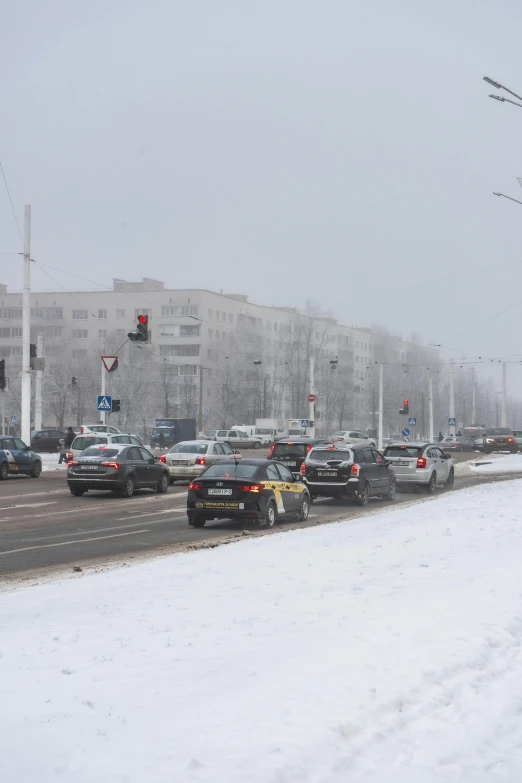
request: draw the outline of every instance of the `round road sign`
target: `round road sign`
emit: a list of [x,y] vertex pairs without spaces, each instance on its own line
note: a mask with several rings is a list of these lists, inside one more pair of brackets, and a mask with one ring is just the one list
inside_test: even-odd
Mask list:
[[309,394],[308,397],[309,402],[314,402],[316,399],[316,395],[314,394]]

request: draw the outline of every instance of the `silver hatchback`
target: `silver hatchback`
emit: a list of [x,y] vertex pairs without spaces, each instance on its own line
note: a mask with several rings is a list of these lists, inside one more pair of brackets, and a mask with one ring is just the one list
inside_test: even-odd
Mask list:
[[444,453],[438,444],[427,442],[416,442],[388,444],[384,452],[385,459],[393,466],[396,477],[397,485],[422,485],[430,494],[434,492],[438,484],[442,484],[447,488],[452,488],[454,483],[454,467],[452,459]]
[[240,460],[242,456],[233,450],[228,444],[203,439],[191,441],[183,441],[177,444],[168,452],[160,457],[160,462],[164,462],[168,466],[171,485],[177,480],[190,480],[201,474],[208,467],[219,460],[229,459]]

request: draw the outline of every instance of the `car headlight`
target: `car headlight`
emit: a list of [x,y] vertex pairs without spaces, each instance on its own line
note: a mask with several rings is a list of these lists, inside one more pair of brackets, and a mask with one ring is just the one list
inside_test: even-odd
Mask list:
[[494,442],[494,439],[493,438],[489,438],[487,439],[486,439],[488,443],[490,443]]

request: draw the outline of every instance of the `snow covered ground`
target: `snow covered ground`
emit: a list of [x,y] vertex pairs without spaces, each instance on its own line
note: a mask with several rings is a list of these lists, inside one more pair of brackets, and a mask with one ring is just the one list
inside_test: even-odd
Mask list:
[[66,470],[67,467],[66,462],[62,462],[59,466],[58,462],[59,458],[59,454],[57,452],[56,454],[42,453],[40,455],[42,462],[42,471],[45,472],[57,470]]
[[473,461],[469,465],[469,469],[474,473],[484,475],[521,474],[522,474],[522,453],[507,455],[492,454],[482,458],[480,462]]
[[442,781],[519,783],[522,778],[522,481],[483,485],[336,524],[250,539],[225,547],[165,557],[101,573],[80,574],[36,586],[9,588],[0,594],[0,752],[2,779],[14,783],[70,783],[353,783],[428,783]]

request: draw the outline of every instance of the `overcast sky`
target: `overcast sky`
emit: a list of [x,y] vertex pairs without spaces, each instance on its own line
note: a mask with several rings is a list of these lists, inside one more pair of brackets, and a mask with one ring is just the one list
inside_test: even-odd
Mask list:
[[[522,110],[489,99],[485,74],[522,93],[522,5],[514,0],[219,0],[92,0],[88,4],[65,0],[22,0],[3,7],[0,154],[21,226],[25,202],[33,208],[32,256],[40,261],[108,286],[114,278],[155,277],[176,288],[200,287],[248,294],[251,302],[299,306],[313,296],[345,323],[367,325],[378,320],[391,330],[485,356],[522,354],[520,320],[522,308],[522,206],[491,195],[495,189],[520,199]],[[20,241],[5,189],[0,181],[0,254],[20,250]],[[22,286],[21,259],[0,255],[0,278],[12,290]],[[60,285],[74,289],[95,287],[55,270],[48,270]],[[34,267],[33,288],[40,290],[59,287]],[[513,309],[479,326],[475,325],[512,304]]]

